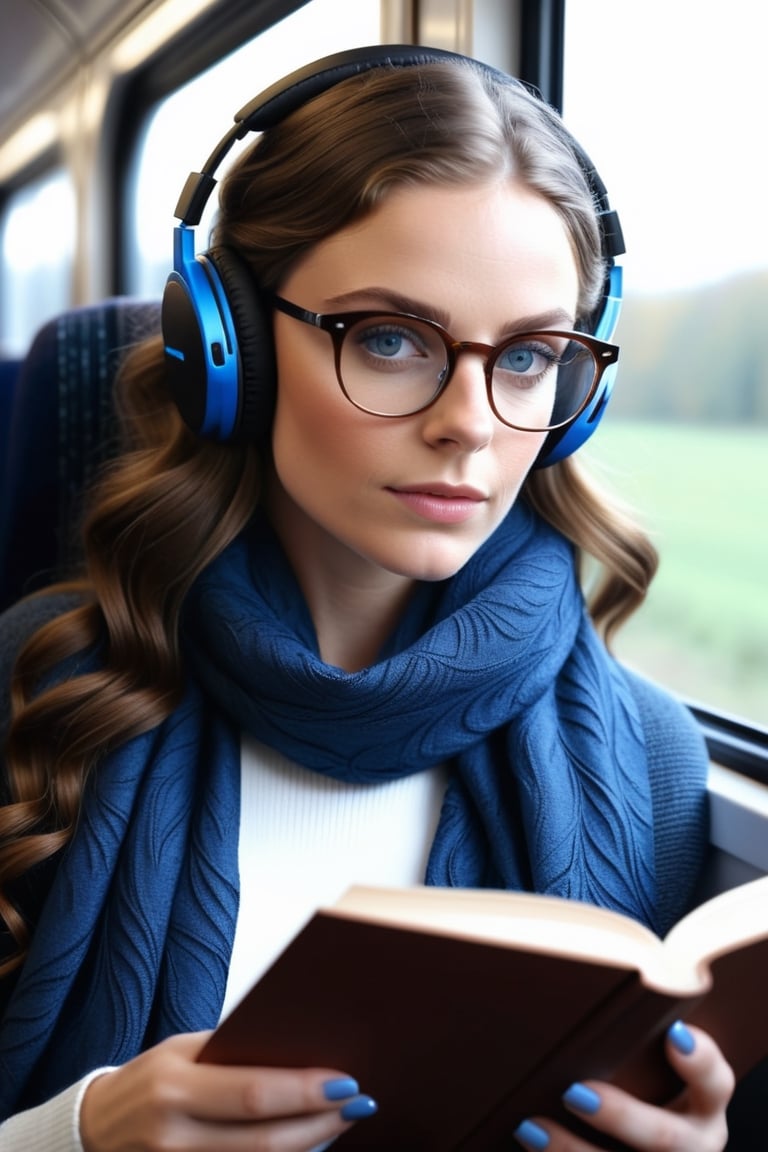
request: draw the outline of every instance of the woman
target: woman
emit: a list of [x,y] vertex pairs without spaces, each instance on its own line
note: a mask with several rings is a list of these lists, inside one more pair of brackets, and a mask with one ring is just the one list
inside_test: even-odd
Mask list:
[[[388,67],[372,49],[374,65],[307,93],[278,116],[226,179],[210,258],[236,316],[238,399],[206,392],[182,258],[165,295],[164,338],[137,351],[122,381],[126,452],[96,491],[86,529],[87,570],[80,582],[19,606],[2,622],[2,650],[21,649],[13,680],[0,829],[5,1013],[0,1045],[6,1069],[0,1148],[60,1146],[94,1152],[131,1148],[314,1149],[376,1110],[347,1069],[217,1069],[194,1062],[205,1038],[313,908],[354,881],[529,888],[608,905],[663,931],[689,900],[704,846],[705,751],[687,712],[611,660],[594,625],[607,637],[642,600],[656,563],[648,540],[592,488],[571,456],[553,464],[552,443],[579,418],[615,350],[586,336],[603,306],[606,270],[594,200],[583,164],[553,113],[511,80],[458,58]],[[732,1074],[710,1038],[678,1026],[669,1033],[668,1056],[687,1087],[672,1109],[655,1109],[604,1084],[564,1085],[566,1105],[590,1126],[638,1148],[722,1149]],[[522,1146],[582,1152],[601,1146],[538,1117],[517,1129]],[[577,581],[580,555],[595,556],[605,573],[586,614]]]

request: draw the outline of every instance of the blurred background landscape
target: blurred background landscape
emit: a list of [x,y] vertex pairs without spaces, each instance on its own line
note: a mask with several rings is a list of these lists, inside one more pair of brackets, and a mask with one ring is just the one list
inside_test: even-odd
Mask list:
[[631,295],[625,303],[617,335],[622,350],[616,389],[599,431],[584,449],[593,470],[637,511],[659,549],[662,563],[645,606],[618,635],[616,653],[696,702],[707,701],[768,726],[768,362],[765,345],[768,272],[747,273],[703,287],[659,295]]

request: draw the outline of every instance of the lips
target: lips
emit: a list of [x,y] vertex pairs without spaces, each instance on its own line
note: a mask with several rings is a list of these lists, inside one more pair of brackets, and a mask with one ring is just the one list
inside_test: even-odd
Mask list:
[[441,483],[410,485],[406,487],[388,489],[402,505],[421,519],[435,523],[452,524],[463,523],[477,513],[487,499],[486,495],[479,490],[467,485],[454,486]]
[[432,495],[448,499],[465,499],[477,502],[484,501],[487,497],[483,492],[469,485],[452,485],[443,483],[411,484],[393,490],[397,492],[410,492],[418,494]]

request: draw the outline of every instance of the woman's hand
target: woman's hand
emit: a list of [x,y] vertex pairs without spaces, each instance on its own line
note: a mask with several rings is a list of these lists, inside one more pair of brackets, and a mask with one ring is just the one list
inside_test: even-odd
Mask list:
[[[644,1103],[613,1086],[594,1081],[573,1085],[562,1099],[566,1107],[600,1132],[617,1138],[639,1152],[722,1152],[727,1142],[725,1110],[734,1089],[734,1075],[712,1039],[699,1030],[676,1024],[667,1033],[667,1054],[670,1062],[687,1087],[669,1108],[658,1108]],[[535,1152],[594,1152],[597,1146],[575,1136],[557,1124],[538,1118],[521,1123],[515,1134],[521,1145]]]
[[80,1133],[84,1152],[148,1152],[173,1149],[191,1152],[307,1152],[335,1138],[355,1121],[376,1112],[376,1105],[369,1097],[359,1095],[356,1082],[340,1071],[324,1069],[297,1070],[209,1065],[195,1061],[210,1033],[173,1036],[120,1068],[94,1079],[85,1091],[80,1114]]

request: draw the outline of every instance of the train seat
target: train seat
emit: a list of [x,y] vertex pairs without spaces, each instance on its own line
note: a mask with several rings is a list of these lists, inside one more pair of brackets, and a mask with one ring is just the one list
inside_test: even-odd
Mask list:
[[22,361],[15,358],[5,357],[0,360],[0,476],[2,475],[3,463],[7,454],[9,439],[8,433],[10,422],[10,416],[16,383]]
[[7,429],[7,447],[0,442],[0,611],[25,594],[65,576],[79,557],[79,537],[75,527],[79,522],[83,492],[100,465],[112,454],[116,442],[113,391],[115,375],[130,345],[159,330],[160,303],[117,296],[100,303],[73,309],[49,321],[39,330],[4,399],[8,408],[0,428]]

